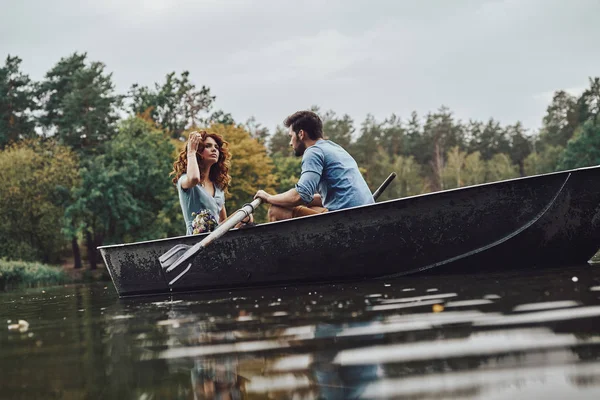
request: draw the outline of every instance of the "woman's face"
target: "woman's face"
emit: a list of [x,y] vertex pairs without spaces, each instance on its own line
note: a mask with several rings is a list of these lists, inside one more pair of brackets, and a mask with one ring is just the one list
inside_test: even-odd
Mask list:
[[206,164],[210,164],[211,165],[218,162],[220,151],[219,147],[216,141],[211,137],[207,137],[204,142],[204,149],[201,154],[202,162]]

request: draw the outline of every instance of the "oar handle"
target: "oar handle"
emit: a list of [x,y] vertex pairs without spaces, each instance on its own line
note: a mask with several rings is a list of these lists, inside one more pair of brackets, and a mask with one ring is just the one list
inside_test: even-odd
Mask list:
[[396,172],[392,172],[381,185],[374,193],[373,196],[375,202],[378,198],[396,176]]

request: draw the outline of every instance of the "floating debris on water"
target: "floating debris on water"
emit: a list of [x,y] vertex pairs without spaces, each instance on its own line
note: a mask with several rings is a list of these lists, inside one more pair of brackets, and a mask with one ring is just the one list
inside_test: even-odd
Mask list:
[[482,297],[485,299],[493,300],[497,299],[500,299],[501,297],[495,294],[489,294]]
[[29,328],[29,324],[27,321],[23,320],[18,320],[18,324],[12,324],[8,325],[8,330],[11,331],[17,331],[17,330],[22,333],[27,332]]
[[432,306],[432,310],[434,313],[438,313],[443,311],[444,310],[444,306],[441,304],[435,304]]

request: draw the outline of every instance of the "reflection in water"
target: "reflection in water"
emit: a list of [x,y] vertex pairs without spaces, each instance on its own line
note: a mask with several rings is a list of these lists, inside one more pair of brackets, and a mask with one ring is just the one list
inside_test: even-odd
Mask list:
[[[0,317],[8,326],[0,335],[0,398],[92,398],[163,399],[336,399],[371,398],[460,399],[542,398],[600,398],[600,269],[587,266],[581,268],[489,276],[457,277],[413,277],[390,281],[375,281],[356,284],[286,287],[117,300],[112,287],[76,286],[0,294]],[[29,323],[27,331],[7,328],[21,319]]]

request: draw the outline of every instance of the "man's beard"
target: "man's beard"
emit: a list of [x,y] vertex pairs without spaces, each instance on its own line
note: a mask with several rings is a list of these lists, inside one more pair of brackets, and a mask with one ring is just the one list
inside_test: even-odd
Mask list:
[[294,152],[295,156],[299,157],[303,155],[306,149],[306,146],[304,142],[300,142],[296,148],[294,148]]

